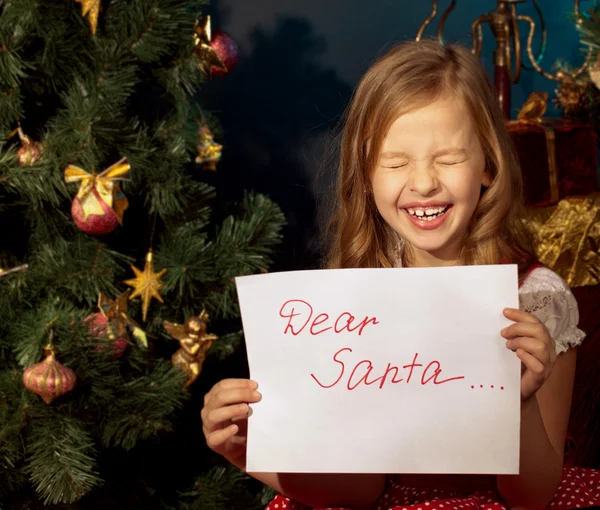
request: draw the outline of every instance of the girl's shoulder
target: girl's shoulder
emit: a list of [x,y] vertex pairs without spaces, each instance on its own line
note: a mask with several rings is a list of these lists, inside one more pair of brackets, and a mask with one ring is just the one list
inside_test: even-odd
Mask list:
[[519,290],[520,310],[533,314],[543,322],[555,341],[557,354],[567,351],[571,347],[579,346],[586,334],[578,328],[579,318],[579,311],[577,302],[566,282],[557,274],[550,269],[542,266],[534,266],[524,278]]

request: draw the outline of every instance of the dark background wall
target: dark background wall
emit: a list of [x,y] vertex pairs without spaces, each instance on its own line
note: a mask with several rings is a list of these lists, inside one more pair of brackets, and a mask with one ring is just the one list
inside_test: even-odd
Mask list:
[[[288,219],[284,245],[277,259],[277,270],[290,270],[316,266],[318,262],[317,207],[331,196],[329,182],[332,173],[330,152],[336,125],[358,80],[375,58],[396,42],[414,38],[420,25],[430,12],[431,4],[428,0],[238,0],[213,0],[210,9],[214,28],[225,30],[239,43],[240,62],[232,74],[208,83],[200,100],[218,115],[224,130],[224,157],[214,178],[222,200],[235,200],[246,188],[264,192],[281,205]],[[577,32],[569,16],[573,10],[573,0],[539,0],[544,10],[548,31],[548,44],[543,66],[549,71],[558,59],[578,66],[584,61]],[[459,0],[446,25],[445,40],[470,45],[470,25],[476,17],[493,9],[496,0]],[[532,71],[525,71],[519,83],[513,87],[513,117],[530,92],[544,90],[552,97],[556,85]],[[484,63],[491,73],[493,37],[487,27],[484,31]],[[538,19],[532,1],[528,0],[518,11]],[[439,7],[442,12],[451,0],[439,0]],[[591,0],[582,0],[582,10],[592,7]],[[437,25],[435,21],[426,33],[434,36]],[[549,116],[557,116],[558,112],[550,109]]]

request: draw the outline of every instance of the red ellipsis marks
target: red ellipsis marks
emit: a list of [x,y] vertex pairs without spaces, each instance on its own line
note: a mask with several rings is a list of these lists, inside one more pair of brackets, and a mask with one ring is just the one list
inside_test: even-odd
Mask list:
[[[482,384],[478,386],[480,389],[484,389],[486,386]],[[490,389],[494,389],[495,388],[495,384],[494,386],[493,384],[489,386]],[[500,390],[502,391],[506,388],[504,386],[500,386]],[[471,389],[475,389],[475,387],[474,385],[470,385]]]
[[312,305],[306,301],[296,299],[286,301],[282,306],[279,312],[280,317],[288,320],[284,329],[284,335],[290,333],[294,336],[301,334],[310,323],[309,334],[312,336],[317,336],[333,329],[336,334],[340,334],[346,332],[351,333],[357,331],[360,337],[367,326],[380,324],[377,318],[366,316],[356,324],[356,317],[349,312],[344,312],[337,317],[335,321],[331,325],[329,313],[320,313],[311,321],[314,311]]

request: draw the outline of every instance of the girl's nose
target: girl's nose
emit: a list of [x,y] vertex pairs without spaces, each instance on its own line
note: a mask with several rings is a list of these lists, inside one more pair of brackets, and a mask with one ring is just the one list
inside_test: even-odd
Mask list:
[[409,179],[409,189],[415,193],[425,197],[430,195],[438,189],[439,185],[435,169],[427,166],[428,165],[416,165],[411,171]]

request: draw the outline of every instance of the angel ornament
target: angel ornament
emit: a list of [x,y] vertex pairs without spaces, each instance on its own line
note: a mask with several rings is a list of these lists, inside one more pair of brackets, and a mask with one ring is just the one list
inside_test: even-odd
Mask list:
[[212,345],[214,341],[218,339],[217,335],[206,333],[208,319],[208,315],[204,310],[200,315],[190,317],[186,320],[184,325],[172,323],[168,321],[164,321],[164,327],[167,333],[180,342],[180,349],[173,354],[172,359],[173,365],[180,368],[187,374],[188,378],[185,387],[189,387],[200,375],[207,352]]

